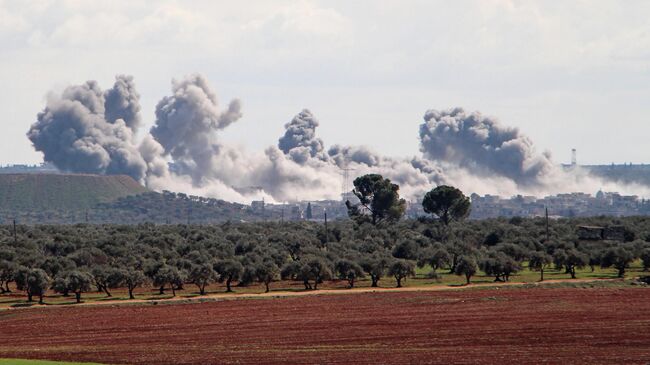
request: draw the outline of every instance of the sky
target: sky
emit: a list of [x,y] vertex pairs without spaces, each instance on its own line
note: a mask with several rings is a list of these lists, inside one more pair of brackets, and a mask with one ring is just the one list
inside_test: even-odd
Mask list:
[[304,108],[309,108],[321,123],[317,133],[327,144],[366,145],[389,156],[419,156],[418,129],[426,110],[460,106],[470,111],[477,110],[529,135],[539,152],[550,151],[556,163],[569,162],[571,147],[578,150],[578,163],[650,163],[650,149],[646,148],[650,127],[650,1],[516,1],[494,0],[470,1],[157,1],[0,1],[0,120],[0,164],[42,162],[42,155],[34,150],[25,134],[46,102],[48,94],[87,80],[97,80],[105,89],[111,86],[117,74],[133,75],[142,100],[142,119],[148,128],[153,122],[156,102],[171,92],[171,81],[196,72],[206,76],[224,107],[230,99],[241,98],[243,117],[223,132],[222,138],[254,152],[276,144],[287,122]]

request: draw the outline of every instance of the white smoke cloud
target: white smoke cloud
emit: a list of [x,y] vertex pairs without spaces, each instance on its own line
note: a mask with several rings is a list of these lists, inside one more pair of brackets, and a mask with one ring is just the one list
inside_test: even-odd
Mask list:
[[439,184],[454,184],[467,193],[508,195],[521,194],[542,195],[561,192],[583,191],[594,192],[600,188],[647,195],[649,189],[638,186],[619,186],[593,177],[579,168],[568,171],[553,163],[548,152],[538,153],[531,140],[516,129],[503,126],[496,120],[458,108],[440,111],[428,110],[420,129],[421,157],[399,158],[386,157],[364,146],[326,146],[316,133],[319,122],[311,111],[304,109],[285,125],[285,132],[276,145],[252,153],[221,140],[219,133],[242,117],[240,100],[231,101],[223,111],[216,96],[205,78],[197,74],[172,82],[172,94],[163,98],[156,107],[154,125],[137,146],[134,136],[141,122],[139,99],[132,76],[118,76],[113,87],[104,93],[94,81],[65,89],[62,94],[52,96],[28,134],[36,149],[43,152],[46,160],[67,171],[109,174],[128,174],[156,190],[170,190],[240,202],[264,198],[271,201],[338,199],[341,193],[342,169],[348,169],[351,178],[369,173],[380,173],[400,185],[400,194],[410,200],[419,199],[427,191]]

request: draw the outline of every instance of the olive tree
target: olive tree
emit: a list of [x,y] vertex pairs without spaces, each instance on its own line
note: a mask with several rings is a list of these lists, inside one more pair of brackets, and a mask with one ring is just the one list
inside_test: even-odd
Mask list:
[[214,265],[214,269],[219,276],[218,281],[221,283],[226,282],[226,292],[232,292],[231,285],[232,282],[238,280],[244,269],[240,262],[236,260],[232,259],[227,259],[218,261]]
[[392,276],[396,279],[397,285],[398,288],[402,287],[402,280],[408,277],[416,275],[415,274],[414,264],[410,261],[398,259],[397,258],[390,266],[388,270],[388,274]]
[[43,297],[49,286],[51,280],[44,270],[37,268],[20,267],[16,273],[15,281],[18,290],[26,291],[29,303],[33,301],[33,296],[39,296],[39,304],[43,304]]
[[345,280],[348,282],[349,288],[353,288],[355,283],[356,279],[364,277],[364,273],[362,268],[358,263],[345,259],[341,259],[336,262],[335,266],[335,270],[339,279]]
[[553,258],[545,252],[541,251],[533,251],[530,255],[529,262],[528,260],[528,265],[531,270],[540,271],[540,281],[544,281],[544,272],[547,267],[552,263]]
[[465,276],[467,285],[470,284],[471,277],[475,275],[478,269],[476,262],[474,259],[468,256],[461,256],[456,266],[454,272],[457,275],[461,276]]

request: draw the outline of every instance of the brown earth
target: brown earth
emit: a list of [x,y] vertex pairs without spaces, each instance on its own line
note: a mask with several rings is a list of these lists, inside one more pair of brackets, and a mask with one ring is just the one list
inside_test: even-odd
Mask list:
[[40,308],[0,312],[0,357],[36,358],[62,360],[91,361],[120,364],[309,363],[366,364],[476,363],[483,364],[506,363],[635,363],[642,364],[650,362],[650,290],[646,288],[503,288],[497,289],[363,293],[348,295],[317,295],[259,300],[235,300],[187,304]]

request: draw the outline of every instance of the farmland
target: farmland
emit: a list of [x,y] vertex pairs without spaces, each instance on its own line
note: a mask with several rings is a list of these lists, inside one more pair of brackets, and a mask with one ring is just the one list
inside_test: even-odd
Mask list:
[[501,288],[431,292],[370,293],[343,295],[315,295],[264,300],[239,300],[173,305],[96,306],[14,310],[0,313],[3,330],[0,334],[0,357],[85,361],[121,364],[263,363],[498,363],[502,361],[536,363],[647,363],[650,359],[650,290],[628,286],[595,289],[586,287],[580,288]]

